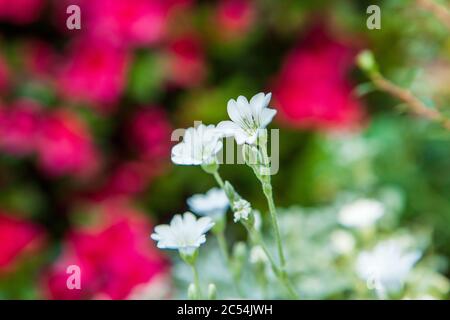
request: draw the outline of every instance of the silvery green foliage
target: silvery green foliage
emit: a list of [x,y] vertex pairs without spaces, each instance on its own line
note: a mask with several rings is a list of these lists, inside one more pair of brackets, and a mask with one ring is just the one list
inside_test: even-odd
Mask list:
[[[430,249],[432,231],[424,224],[409,222],[404,224],[409,208],[420,202],[406,199],[413,174],[421,174],[406,161],[417,151],[404,139],[414,133],[397,122],[382,117],[374,119],[370,128],[362,134],[335,134],[318,137],[311,150],[324,158],[313,165],[310,173],[307,188],[303,186],[305,179],[292,179],[290,187],[296,190],[305,190],[326,205],[307,208],[296,206],[284,209],[278,207],[277,214],[287,263],[286,274],[301,299],[442,299],[448,297],[450,282],[443,276],[447,271],[447,260],[438,256]],[[251,219],[245,220],[245,215],[240,216],[240,221],[247,229],[257,220],[264,221],[257,233],[262,235],[264,242],[255,238],[253,233],[239,233],[241,242],[231,241],[238,249],[239,254],[232,255],[228,267],[214,238],[207,242],[198,258],[197,264],[201,278],[201,287],[206,288],[210,282],[216,285],[218,298],[287,298],[286,292],[280,285],[280,273],[265,259],[260,245],[266,242],[270,256],[277,256],[277,241],[271,238],[274,234],[269,225],[269,212],[262,212],[263,219],[256,219],[257,215],[251,215]],[[401,264],[403,254],[414,253],[414,258],[398,270],[389,266],[397,266],[396,262],[387,267],[373,268],[369,262],[368,273],[361,269],[361,257],[374,252],[381,257],[388,256]],[[178,298],[185,298],[192,275],[188,266],[177,262],[173,270]],[[236,213],[235,202],[241,198],[229,181],[221,182],[219,177],[219,182],[230,200],[232,212]],[[259,174],[257,167],[248,163],[262,184],[263,191],[271,196],[272,188],[264,175]],[[241,270],[238,291],[230,279],[236,270]],[[391,243],[400,246],[393,253],[386,252],[383,243]],[[213,174],[217,171],[216,167],[206,172]],[[247,155],[256,152],[247,147]],[[250,157],[246,156],[246,163]]]
[[[409,247],[424,254],[410,271],[401,290],[386,298],[423,299],[443,299],[450,288],[449,281],[442,274],[447,267],[444,259],[430,253],[428,249],[431,233],[427,230],[419,227],[412,233],[399,227],[395,203],[389,196],[379,198],[387,208],[385,216],[369,229],[349,228],[340,225],[337,219],[337,213],[342,203],[352,198],[358,198],[355,194],[346,194],[334,204],[327,207],[311,208],[293,207],[279,210],[281,230],[285,245],[289,274],[302,299],[374,299],[378,297],[371,284],[359,278],[356,269],[357,258],[361,252],[372,249],[379,243],[386,240],[394,240],[404,243]],[[239,298],[229,278],[229,273],[226,268],[215,241],[209,241],[199,257],[198,264],[203,283],[215,283],[218,290],[218,298]],[[277,291],[276,281],[267,265],[263,266],[269,282],[262,286],[257,277],[259,266],[250,262],[251,253],[247,253],[245,258],[241,283],[243,292],[247,298],[281,298],[284,292]],[[176,263],[173,273],[176,280],[178,298],[185,298],[185,289],[191,279],[190,269],[184,263]],[[271,251],[275,250],[273,240],[266,238]],[[353,239],[348,247],[347,239]],[[247,243],[247,251],[253,245]]]
[[339,257],[330,243],[330,236],[337,226],[335,211],[329,208],[305,210],[299,207],[293,207],[289,209],[280,210],[280,221],[283,238],[286,239],[287,248],[288,266],[290,274],[295,275],[295,282],[302,297],[309,299],[323,299],[336,297],[351,289],[352,285],[352,279],[341,266],[339,261]]
[[[206,245],[197,261],[199,273],[202,275],[201,279],[201,283],[204,287],[208,283],[214,283],[217,288],[217,299],[240,298],[231,280],[230,273],[219,250],[216,239],[211,239]],[[190,268],[179,259],[174,267],[172,272],[175,280],[175,284],[177,289],[175,298],[183,299],[187,298],[185,289],[192,280],[192,273]],[[243,272],[241,284],[243,292],[246,298],[253,299],[269,298],[264,296],[257,290],[258,286],[256,279],[252,276],[251,267],[248,261],[244,261]],[[266,274],[270,275],[269,269]]]

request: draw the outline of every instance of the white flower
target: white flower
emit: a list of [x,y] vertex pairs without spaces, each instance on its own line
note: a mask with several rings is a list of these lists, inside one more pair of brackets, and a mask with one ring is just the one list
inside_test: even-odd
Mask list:
[[239,96],[236,100],[232,99],[228,101],[227,110],[229,116],[232,121],[223,121],[218,124],[217,128],[222,132],[224,136],[234,136],[237,143],[240,145],[244,143],[251,144],[255,143],[261,131],[260,129],[264,129],[269,124],[276,113],[276,110],[267,108],[271,98],[271,93],[266,95],[263,93],[259,93],[251,98],[250,102],[243,96]]
[[395,240],[389,240],[379,243],[371,252],[365,251],[360,253],[357,259],[356,266],[356,271],[359,277],[367,281],[368,286],[377,290],[379,294],[383,296],[385,292],[397,292],[402,289],[404,283],[409,273],[422,254],[419,250],[411,251],[406,250],[405,246],[402,242]]
[[337,230],[332,232],[330,238],[333,249],[339,254],[343,254],[343,255],[351,253],[354,250],[355,246],[355,239],[351,233],[341,230]]
[[247,221],[248,217],[252,210],[251,205],[249,202],[244,199],[239,199],[233,203],[234,218],[234,222],[238,222],[242,219]]
[[213,162],[217,153],[221,150],[223,146],[220,135],[214,125],[205,125],[201,124],[195,128],[192,127],[187,129],[183,137],[183,141],[174,146],[172,149],[171,159],[175,164],[184,165],[196,165],[209,164]]
[[190,210],[199,215],[204,216],[208,216],[215,220],[219,219],[224,215],[227,210],[229,206],[229,202],[227,197],[225,193],[222,189],[216,188],[212,188],[205,194],[196,194],[186,200],[190,208]]
[[192,255],[198,247],[206,241],[205,233],[211,229],[214,225],[214,223],[210,217],[203,217],[197,220],[195,216],[190,212],[186,212],[183,216],[179,215],[174,216],[169,225],[160,225],[156,226],[154,232],[151,236],[152,239],[158,242],[156,247],[163,249],[178,249],[181,254]]
[[263,263],[264,263],[268,262],[268,258],[262,247],[258,245],[253,247],[250,252],[250,256],[249,261],[254,264]]
[[380,202],[375,200],[369,199],[360,199],[348,204],[343,206],[339,212],[338,217],[339,223],[347,227],[364,228],[372,225],[380,218],[384,215],[385,210],[384,205]]

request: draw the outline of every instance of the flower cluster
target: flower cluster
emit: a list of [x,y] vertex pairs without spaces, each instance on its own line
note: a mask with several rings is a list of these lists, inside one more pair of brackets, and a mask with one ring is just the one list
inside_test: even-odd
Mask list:
[[367,251],[361,252],[357,259],[356,270],[359,276],[368,282],[368,286],[372,285],[379,295],[384,298],[387,292],[391,292],[395,293],[401,290],[406,278],[414,265],[418,261],[421,256],[421,252],[416,250],[414,251],[408,250],[400,241],[391,240],[380,243],[371,251]]
[[319,27],[311,31],[304,41],[309,44],[306,48],[301,44],[288,55],[284,62],[283,67],[274,84],[273,90],[275,99],[280,112],[280,118],[286,123],[294,127],[321,129],[338,129],[356,127],[362,116],[361,103],[352,94],[352,87],[347,75],[353,64],[353,50],[351,44],[339,42],[331,38],[323,28]]
[[[432,12],[424,12],[422,28],[395,28],[415,10],[398,10],[404,2],[383,8],[383,33],[358,28],[360,5],[357,1],[317,1],[187,0],[0,0],[0,283],[1,299],[45,299],[237,298],[449,298],[450,286],[448,279],[449,214],[450,148],[439,125],[448,126],[445,108],[433,107],[449,103],[450,65],[445,47],[446,25]],[[67,284],[69,265],[82,269],[81,290],[71,290]],[[413,118],[389,108],[397,105],[402,110],[418,111]],[[193,128],[172,130],[194,123]],[[392,34],[399,44],[392,46]]]
[[[170,287],[166,280],[168,276],[168,263],[149,243],[147,239],[147,231],[150,225],[141,212],[122,201],[107,201],[97,208],[95,215],[96,221],[94,225],[78,227],[65,237],[63,244],[63,253],[58,259],[46,272],[43,278],[44,288],[47,297],[57,299],[122,299],[131,298],[138,299],[163,298],[169,293]],[[71,265],[79,266],[82,273],[82,285],[80,290],[67,290],[67,268]],[[153,291],[153,296],[147,294]],[[109,281],[113,278],[117,281]],[[149,290],[152,286],[154,290]]]
[[[228,181],[224,182],[218,173],[219,165],[217,155],[223,147],[222,138],[231,136],[235,138],[237,144],[250,146],[254,156],[260,155],[267,160],[267,139],[258,139],[262,136],[267,138],[266,128],[276,114],[276,110],[269,108],[271,94],[258,93],[249,100],[243,96],[228,101],[227,111],[231,121],[222,121],[217,126],[201,124],[194,128],[189,128],[184,132],[183,141],[172,147],[172,161],[176,164],[202,166],[205,172],[214,176],[221,189],[212,189],[204,195],[195,195],[188,199],[188,203],[192,210],[203,217],[197,220],[193,214],[187,212],[182,216],[177,214],[168,225],[158,225],[150,238],[158,242],[157,246],[162,249],[177,249],[185,262],[193,267],[194,281],[188,288],[188,296],[201,299],[202,295],[195,263],[198,255],[197,249],[206,241],[205,233],[211,229],[216,236],[231,274],[238,289],[240,268],[232,267],[237,264],[230,259],[224,233],[226,222],[225,213],[229,206],[234,213],[234,222],[242,223],[264,253],[257,256],[270,256],[262,240],[252,208],[251,203],[240,196]],[[280,266],[276,265],[271,257],[273,271],[280,281],[286,288],[291,297],[297,297],[295,290],[290,284],[285,269],[285,262],[273,199],[270,178],[259,171],[251,164],[246,162],[253,168],[257,178],[261,181],[264,193],[267,198],[280,258]],[[262,165],[270,165],[264,159]],[[264,258],[254,258],[259,261]]]

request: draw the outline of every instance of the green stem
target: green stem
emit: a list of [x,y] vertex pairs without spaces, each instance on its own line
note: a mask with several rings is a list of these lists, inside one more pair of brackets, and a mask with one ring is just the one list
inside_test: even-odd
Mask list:
[[217,172],[219,171],[215,171],[213,174],[214,177],[219,186],[223,189],[224,187],[224,183],[219,173]]
[[268,184],[267,182],[263,182],[263,191],[267,200],[269,208],[270,215],[271,217],[271,221],[275,235],[275,238],[277,246],[278,253],[280,261],[281,270],[285,270],[286,262],[283,249],[280,232],[276,209],[273,198],[272,187],[269,180]]
[[[285,286],[291,298],[298,299],[298,295],[293,288],[288,278],[287,274],[285,270],[285,262],[281,242],[274,202],[270,191],[270,195],[269,208],[271,213],[272,219],[273,224],[276,231],[276,235],[278,250],[280,254],[281,268],[277,266],[277,264],[270,253],[265,244],[260,234],[254,227],[247,224],[243,222],[243,224],[249,233],[256,243],[260,245],[268,258],[273,271],[282,284]],[[224,189],[224,182],[217,170],[213,174],[216,181],[221,188]],[[258,177],[262,182],[263,177]],[[269,185],[271,188],[270,181],[269,181]],[[229,198],[230,202],[233,200]]]
[[230,260],[228,249],[228,246],[225,239],[224,233],[223,231],[216,233],[217,241],[218,239],[219,246],[224,257],[224,258],[227,262],[227,264]]
[[[232,276],[233,281],[237,292],[241,297],[243,296],[242,292],[240,288],[238,275],[235,274],[232,270],[228,247],[225,239],[224,232],[222,231],[217,233],[217,237],[219,244],[220,247]],[[224,189],[224,182],[217,170],[213,174],[213,175],[216,181],[221,188]]]
[[287,274],[284,270],[279,268],[271,255],[260,234],[255,228],[245,223],[243,224],[252,238],[254,242],[262,248],[269,260],[269,262],[274,273],[283,286],[284,286],[292,299],[298,299],[299,297],[289,280]]
[[273,194],[270,175],[269,170],[270,172],[270,161],[268,156],[267,151],[266,143],[263,143],[260,147],[263,159],[264,166],[265,172],[262,174],[256,171],[255,172],[262,185],[263,192],[266,198],[268,204],[272,227],[274,231],[276,244],[279,258],[280,262],[280,279],[284,284],[292,297],[298,298],[298,295],[294,289],[288,277],[286,269],[286,261],[283,248],[279,226],[277,213],[275,203],[273,198]]
[[260,234],[254,227],[250,226],[246,223],[242,222],[244,223],[242,223],[247,230],[254,242],[262,248],[268,258],[269,262],[274,273],[274,274],[278,276],[280,274],[280,270],[272,256],[266,246]]
[[195,264],[191,264],[192,270],[193,271],[194,285],[199,298],[202,299],[202,293],[200,285],[198,272]]
[[[265,172],[263,173],[255,171],[256,174],[262,185],[262,188],[267,201],[271,218],[271,221],[274,232],[280,261],[281,269],[284,270],[286,263],[282,244],[277,215],[275,204],[273,198],[271,180],[269,172]],[[260,147],[261,152],[263,160],[264,170],[268,171],[270,163],[267,153],[267,148],[264,142]]]

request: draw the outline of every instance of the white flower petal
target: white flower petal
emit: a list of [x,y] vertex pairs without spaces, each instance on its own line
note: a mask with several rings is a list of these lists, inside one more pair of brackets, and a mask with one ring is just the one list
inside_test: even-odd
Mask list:
[[217,153],[222,149],[223,145],[220,139],[220,134],[214,125],[206,126],[202,124],[195,128],[188,128],[186,131],[182,142],[177,144],[172,149],[171,157],[173,162],[176,164],[185,165],[199,165],[211,162]]
[[362,198],[347,204],[342,207],[338,214],[338,219],[339,223],[347,227],[351,227],[360,228],[368,227],[372,225],[379,219],[384,215],[385,209],[384,205],[380,202],[376,200],[370,199]]
[[235,100],[234,99],[230,99],[227,105],[227,112],[231,120],[236,123],[242,123],[242,116],[238,106]]
[[214,223],[210,217],[201,217],[197,222],[198,231],[199,230],[201,230],[201,233],[205,233],[211,229],[214,225]]
[[418,251],[409,251],[405,248],[404,244],[399,241],[393,240],[388,240],[378,244],[372,251],[365,251],[359,254],[356,263],[356,270],[359,277],[373,284],[374,288],[378,290],[386,290],[392,292],[396,292],[400,290],[413,266],[419,259],[422,254]]
[[183,216],[184,222],[185,223],[187,223],[191,225],[194,225],[196,221],[196,217],[190,212],[185,212]]
[[264,105],[266,99],[264,98],[266,97],[264,93],[263,94],[262,92],[257,94],[251,98],[250,103],[251,108],[254,119],[257,119],[258,116],[261,111],[267,105]]
[[259,116],[259,122],[260,128],[264,128],[270,123],[277,112],[275,109],[266,108],[262,110]]
[[181,253],[192,254],[195,250],[197,248],[206,241],[205,233],[213,227],[214,223],[209,217],[204,217],[198,220],[196,218],[191,212],[186,212],[182,215],[175,215],[172,219],[169,225],[160,225],[155,227],[155,231],[150,237],[157,242],[158,248],[165,249],[178,249]]
[[227,210],[229,206],[229,202],[227,197],[225,193],[222,189],[218,188],[212,188],[205,194],[197,194],[187,199],[187,202],[191,211],[195,212],[196,214],[204,216],[208,216],[214,219],[217,219],[223,216]]
[[264,102],[264,107],[268,107],[269,104],[272,96],[272,93],[269,93],[265,95]]
[[183,219],[181,215],[177,214],[172,219],[170,223],[170,227],[173,228],[177,228],[183,225]]
[[235,123],[236,122],[230,121],[221,121],[217,126],[218,131],[222,134],[221,135],[225,137],[234,136],[236,130],[240,129],[240,126]]
[[242,129],[240,128],[235,131],[234,136],[237,144],[240,145],[246,143],[249,137],[245,131]]
[[276,110],[267,108],[271,98],[271,93],[266,94],[262,93],[259,93],[251,98],[250,102],[243,96],[239,96],[236,101],[234,99],[230,99],[227,105],[227,111],[234,125],[226,121],[219,123],[218,128],[222,130],[222,136],[234,136],[238,144],[248,143],[249,144],[254,144],[258,136],[258,130],[263,129],[271,122],[276,113]]

